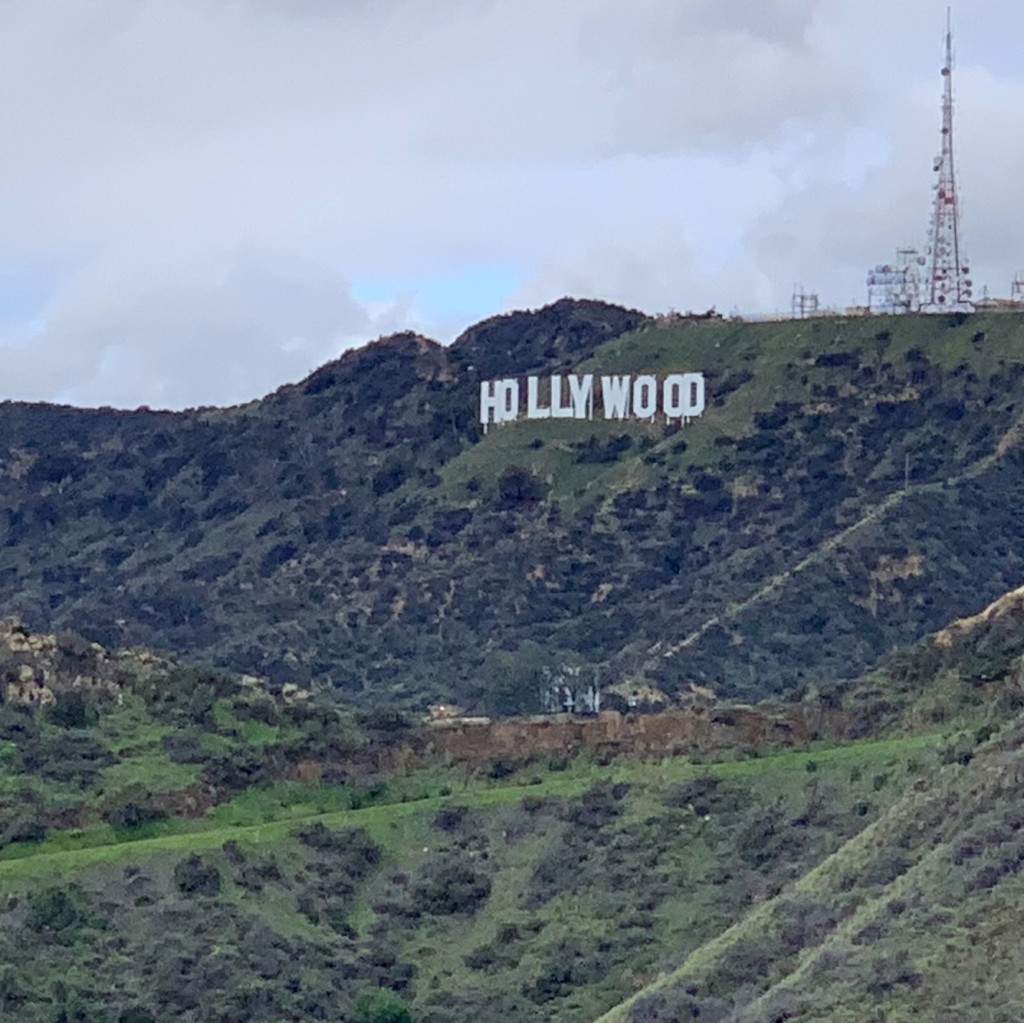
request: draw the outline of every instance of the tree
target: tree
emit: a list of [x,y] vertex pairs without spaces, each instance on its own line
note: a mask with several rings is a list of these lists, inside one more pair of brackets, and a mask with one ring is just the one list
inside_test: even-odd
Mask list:
[[485,689],[485,705],[489,714],[496,717],[519,716],[537,713],[542,709],[541,696],[545,681],[542,670],[546,663],[544,650],[535,641],[525,641],[513,651],[503,650],[490,651],[483,665],[483,678]]
[[500,474],[497,481],[499,501],[504,508],[517,508],[533,506],[544,498],[548,488],[544,481],[528,468],[512,464]]
[[81,692],[73,690],[62,694],[55,704],[51,705],[48,711],[49,721],[63,728],[84,728],[95,724],[99,718],[96,710],[87,703]]
[[412,1016],[408,1007],[398,995],[389,989],[381,988],[365,992],[358,998],[356,1005],[356,1023],[412,1023]]

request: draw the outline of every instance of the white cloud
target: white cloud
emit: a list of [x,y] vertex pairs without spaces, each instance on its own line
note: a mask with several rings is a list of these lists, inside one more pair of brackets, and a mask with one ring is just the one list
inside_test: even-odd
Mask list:
[[[372,332],[377,323],[351,297],[345,279],[314,265],[249,251],[237,251],[185,265],[185,260],[162,261],[140,251],[130,263],[118,258],[92,261],[60,292],[41,335],[12,345],[5,353],[5,384],[17,391],[39,389],[58,400],[75,404],[172,407],[241,402],[270,390],[287,379],[309,371]],[[384,307],[376,316],[386,323],[390,310]]]
[[[181,405],[242,400],[296,377],[348,345],[394,325],[454,333],[450,280],[462,274],[469,293],[483,266],[521,266],[524,283],[506,301],[536,304],[572,291],[650,308],[786,309],[794,280],[839,306],[862,296],[864,270],[906,241],[924,243],[937,125],[945,2],[925,0],[635,0],[235,0],[9,0],[0,6],[0,131],[7,142],[0,170],[0,265],[45,268],[53,290],[42,307],[25,313],[45,323],[35,339],[8,338],[21,356],[0,387],[3,396],[126,404]],[[1024,157],[1024,78],[1009,42],[1024,30],[1024,10],[1006,0],[974,0],[958,31],[958,138],[967,243],[979,273],[999,292],[1024,258],[1012,218]],[[347,279],[421,280],[413,296],[365,309],[350,296]],[[447,280],[444,313],[431,309],[430,281]]]

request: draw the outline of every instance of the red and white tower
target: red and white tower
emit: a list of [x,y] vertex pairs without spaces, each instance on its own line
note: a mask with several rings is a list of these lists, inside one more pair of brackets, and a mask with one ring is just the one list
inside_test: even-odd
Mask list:
[[933,164],[937,177],[929,246],[926,252],[926,278],[922,291],[923,311],[969,310],[973,308],[972,289],[967,258],[961,248],[958,201],[954,165],[952,73],[952,41],[950,15],[947,10],[947,24],[945,62],[941,72],[944,80],[942,111],[941,152]]

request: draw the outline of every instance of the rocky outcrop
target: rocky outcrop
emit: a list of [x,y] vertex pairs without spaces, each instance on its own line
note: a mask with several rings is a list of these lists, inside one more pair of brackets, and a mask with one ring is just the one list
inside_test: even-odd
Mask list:
[[168,669],[172,663],[149,652],[125,650],[113,652],[70,633],[48,634],[33,633],[17,620],[0,621],[0,685],[5,703],[44,706],[58,702],[62,693],[76,691],[95,699],[120,697],[129,679],[143,679]]

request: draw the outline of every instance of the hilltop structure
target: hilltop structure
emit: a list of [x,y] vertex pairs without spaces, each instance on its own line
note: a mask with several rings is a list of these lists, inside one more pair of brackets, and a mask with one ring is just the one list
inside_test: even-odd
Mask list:
[[944,81],[942,110],[941,149],[933,168],[937,175],[929,245],[926,255],[927,274],[923,310],[928,311],[969,310],[973,308],[972,289],[967,258],[961,247],[958,198],[954,165],[952,73],[952,36],[948,11],[945,46],[945,61],[941,72]]
[[928,245],[922,255],[912,248],[898,249],[895,263],[875,266],[867,275],[869,312],[896,314],[916,312],[970,311],[975,308],[969,264],[962,246],[954,155],[952,69],[953,59],[951,21],[947,10],[947,30],[945,40],[945,59],[941,72],[943,79],[941,146],[933,165],[936,179]]
[[867,282],[869,295],[868,312],[882,314],[899,314],[919,311],[921,305],[919,268],[925,261],[914,248],[902,248],[897,250],[895,263],[876,266],[868,275]]

